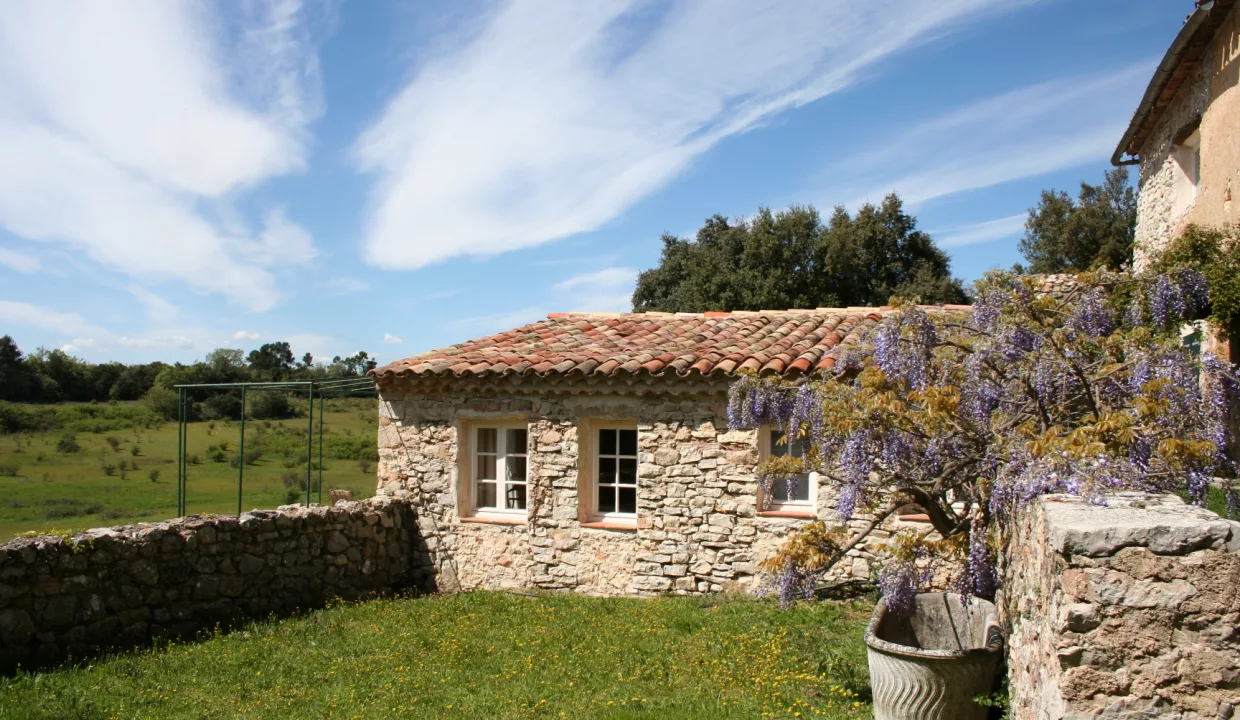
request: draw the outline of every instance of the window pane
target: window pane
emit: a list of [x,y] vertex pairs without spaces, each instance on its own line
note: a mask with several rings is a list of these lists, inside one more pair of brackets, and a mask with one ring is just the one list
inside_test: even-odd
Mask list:
[[771,499],[775,502],[785,502],[788,500],[787,483],[786,479],[777,479],[772,482],[771,495]]
[[496,508],[496,487],[494,483],[479,483],[477,490],[477,506],[481,508]]
[[635,458],[621,458],[619,461],[619,467],[618,480],[619,484],[635,485],[637,481],[637,462]]
[[784,432],[777,430],[772,430],[770,433],[770,452],[773,457],[783,457],[787,455],[787,446],[779,442]]
[[613,484],[616,482],[616,458],[600,457],[598,463],[598,476],[597,480],[600,485]]
[[797,476],[794,486],[789,494],[791,500],[800,501],[809,501],[810,484],[808,474],[801,474]]
[[619,430],[619,454],[624,455],[637,456],[637,430]]
[[505,461],[507,479],[510,481],[526,481],[526,469],[527,459],[523,456],[508,456]]
[[497,451],[497,429],[493,428],[479,428],[477,432],[477,451],[493,453]]
[[506,509],[526,509],[526,487],[523,483],[518,485],[509,485],[506,492]]
[[599,431],[599,453],[603,455],[616,455],[616,430],[603,429]]
[[598,512],[615,512],[616,507],[615,498],[615,489],[611,486],[604,486],[600,485],[598,488]]
[[526,454],[527,450],[527,429],[507,429],[506,446],[506,453],[511,454]]
[[480,455],[477,456],[477,478],[492,480],[496,479],[496,455]]
[[625,487],[621,486],[618,491],[619,497],[619,512],[628,513],[636,513],[636,488],[632,487]]

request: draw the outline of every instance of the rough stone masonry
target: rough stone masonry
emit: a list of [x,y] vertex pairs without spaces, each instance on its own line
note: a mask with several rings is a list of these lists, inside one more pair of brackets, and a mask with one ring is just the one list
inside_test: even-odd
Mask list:
[[1100,507],[1073,496],[1056,495],[1039,498],[1023,516],[1005,545],[1001,604],[1010,621],[1009,668],[1013,720],[1105,718],[1109,720],[1199,720],[1237,717],[1240,712],[1240,524],[1187,504],[1177,497],[1125,494]]
[[318,606],[330,598],[356,599],[379,592],[407,587],[421,577],[411,559],[418,546],[409,505],[389,497],[328,507],[295,506],[234,516],[195,516],[164,522],[95,530],[67,537],[49,536],[13,540],[0,545],[0,670],[58,662],[68,656],[83,657],[105,648],[139,645],[155,637],[183,637],[231,620]]
[[[616,381],[575,388],[547,377],[524,391],[477,383],[440,392],[389,385],[381,388],[379,448],[379,494],[408,497],[417,514],[418,531],[426,550],[418,562],[434,569],[436,586],[446,590],[482,588],[562,589],[597,595],[643,595],[753,590],[760,581],[759,563],[778,549],[792,531],[816,519],[837,523],[835,490],[825,481],[810,488],[814,503],[802,516],[762,512],[758,505],[759,436],[755,430],[729,431],[726,418],[727,381],[697,384],[686,381],[632,385]],[[468,495],[462,470],[462,438],[472,423],[502,421],[518,421],[528,432],[528,513],[511,522],[488,522],[472,516],[461,500]],[[597,527],[582,516],[579,493],[582,429],[592,421],[631,421],[638,434],[637,516],[631,529]],[[834,579],[871,578],[876,547],[905,523],[894,518],[838,566]],[[851,524],[862,527],[869,518],[859,513]]]

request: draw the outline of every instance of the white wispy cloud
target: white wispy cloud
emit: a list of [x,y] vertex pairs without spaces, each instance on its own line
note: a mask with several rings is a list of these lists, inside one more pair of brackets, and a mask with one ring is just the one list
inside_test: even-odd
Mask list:
[[1153,68],[1153,62],[1142,62],[1110,72],[1062,78],[1009,91],[973,103],[902,130],[897,134],[872,143],[875,148],[829,164],[823,173],[825,187],[819,193],[830,205],[842,202],[854,208],[863,202],[877,202],[887,193],[896,191],[907,204],[916,205],[934,199],[1107,159],[1127,123]]
[[382,337],[382,342],[386,344],[396,344],[403,343],[403,339],[399,337],[386,333]]
[[[306,234],[273,209],[257,231],[239,235],[211,221],[199,211],[199,200],[234,196],[269,178],[304,168],[304,124],[317,113],[314,50],[300,22],[300,4],[286,0],[272,5],[242,4],[257,9],[240,15],[239,27],[229,28],[204,5],[147,0],[117,4],[47,0],[36,3],[0,2],[0,158],[0,224],[21,236],[69,247],[112,269],[139,278],[176,280],[258,311],[271,307],[280,296],[268,266],[308,254]],[[265,52],[266,65],[242,68],[232,64]]]
[[[39,305],[18,301],[0,301],[0,322],[20,326],[44,328],[69,336],[106,336],[111,334],[106,330],[75,313],[64,313]],[[78,345],[83,343],[76,341]]]
[[1023,213],[986,221],[953,227],[931,232],[938,246],[942,248],[951,248],[984,243],[1017,236],[1023,234],[1027,215]]
[[169,323],[175,320],[179,314],[179,309],[167,300],[152,292],[136,285],[130,285],[125,289],[132,295],[144,306],[150,319],[158,323]]
[[127,348],[148,350],[153,349],[171,349],[186,350],[195,348],[195,343],[193,339],[182,335],[175,334],[138,338],[122,336],[115,340],[116,345]]
[[0,248],[0,265],[21,273],[28,274],[36,272],[41,269],[41,263],[35,258],[25,254],[10,250]]
[[503,2],[465,45],[426,62],[355,144],[358,167],[376,177],[363,242],[368,262],[390,268],[416,268],[457,255],[490,255],[599,227],[680,173],[698,156],[726,137],[750,130],[783,111],[817,100],[850,84],[887,57],[940,37],[967,22],[1037,0],[997,3],[987,0],[889,0],[882,2],[803,0],[775,4],[736,0],[691,0],[654,6],[639,0],[585,2]]
[[233,333],[232,338],[234,340],[246,340],[251,341],[260,339],[260,333],[241,330],[239,330]]
[[329,291],[335,295],[342,295],[363,292],[369,289],[369,285],[365,282],[359,279],[351,277],[339,277],[327,281],[326,286]]
[[624,312],[631,309],[631,299],[636,284],[637,270],[626,267],[612,267],[593,272],[576,275],[560,282],[553,286],[553,298],[562,311]]

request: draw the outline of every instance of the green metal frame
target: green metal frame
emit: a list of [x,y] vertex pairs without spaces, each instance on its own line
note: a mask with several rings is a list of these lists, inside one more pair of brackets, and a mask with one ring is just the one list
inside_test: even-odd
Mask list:
[[204,384],[187,384],[175,386],[178,393],[177,516],[187,515],[188,465],[188,428],[191,402],[187,390],[241,390],[241,407],[237,503],[237,515],[243,514],[243,506],[245,428],[247,409],[247,390],[280,390],[288,392],[304,389],[307,393],[308,406],[306,478],[305,482],[306,504],[312,503],[314,460],[314,425],[315,415],[314,400],[318,398],[318,481],[317,502],[322,503],[323,437],[324,398],[329,397],[346,397],[377,396],[377,390],[372,380],[364,377],[323,380]]

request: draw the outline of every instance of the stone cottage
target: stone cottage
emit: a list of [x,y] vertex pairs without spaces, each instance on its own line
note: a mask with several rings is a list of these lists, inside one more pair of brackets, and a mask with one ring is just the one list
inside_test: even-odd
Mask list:
[[1136,111],[1113,156],[1114,165],[1138,164],[1139,201],[1135,256],[1138,270],[1151,259],[1152,254],[1164,248],[1188,223],[1218,227],[1240,220],[1240,203],[1233,203],[1233,192],[1240,193],[1240,88],[1240,15],[1236,0],[1198,0],[1155,72]]
[[[775,429],[729,432],[726,411],[728,386],[742,370],[796,378],[834,367],[840,348],[860,341],[883,318],[885,307],[726,313],[554,314],[534,324],[394,362],[371,372],[380,391],[379,494],[411,497],[433,586],[443,589],[494,588],[565,589],[600,595],[637,595],[671,591],[688,593],[753,588],[761,561],[778,548],[790,531],[811,521],[835,518],[833,490],[811,473],[792,486],[774,485],[769,498],[761,496],[754,469],[765,455],[790,452]],[[842,576],[871,576],[865,547],[839,569]]]

